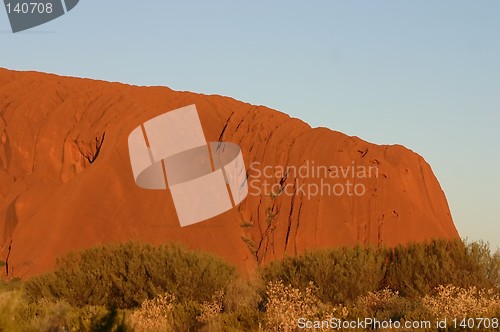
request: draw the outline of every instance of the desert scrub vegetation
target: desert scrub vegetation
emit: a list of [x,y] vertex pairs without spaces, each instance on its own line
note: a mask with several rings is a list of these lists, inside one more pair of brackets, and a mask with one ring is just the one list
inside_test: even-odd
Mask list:
[[266,289],[267,302],[265,306],[265,313],[266,311],[265,322],[267,327],[277,331],[287,331],[294,330],[297,326],[298,319],[302,317],[312,319],[318,315],[319,309],[319,299],[313,294],[317,291],[315,287],[311,282],[302,293],[298,288],[294,288],[289,285],[283,285],[282,281],[269,282]]
[[492,253],[486,244],[457,241],[434,241],[429,243],[413,244],[391,248],[369,248],[356,247],[311,251],[295,257],[289,257],[260,268],[252,278],[243,279],[236,273],[234,268],[213,255],[190,250],[174,244],[158,246],[136,243],[103,246],[68,255],[58,261],[55,271],[25,281],[15,280],[0,282],[0,331],[296,331],[299,319],[328,322],[333,319],[353,320],[371,317],[381,320],[403,321],[447,319],[473,317],[500,318],[500,253]]
[[436,288],[435,294],[424,296],[422,302],[424,307],[430,312],[432,316],[445,318],[449,321],[456,318],[494,317],[500,313],[500,294],[492,289],[479,289],[474,286],[466,288],[462,288],[451,285],[442,285]]
[[168,331],[174,329],[171,323],[173,320],[173,316],[172,312],[174,307],[174,303],[176,299],[175,295],[167,293],[163,295],[159,295],[155,298],[151,300],[147,299],[141,304],[140,308],[131,313],[129,320],[130,325],[137,331]]
[[350,247],[335,249],[328,249],[307,252],[300,256],[288,257],[280,261],[274,261],[262,269],[261,273],[264,280],[280,280],[299,289],[305,289],[311,281],[319,288],[318,296],[323,302],[351,304],[359,297],[368,293],[388,289],[394,291],[406,298],[417,298],[433,292],[438,286],[451,284],[460,287],[498,288],[500,284],[500,252],[492,254],[487,244],[475,242],[469,244],[464,241],[456,240],[451,241],[437,240],[428,243],[410,244],[393,248]]
[[73,253],[57,261],[55,272],[29,279],[25,284],[26,294],[33,300],[42,298],[57,299],[63,299],[74,306],[95,305],[112,305],[121,309],[138,307],[145,299],[149,299],[166,292],[173,294],[179,299],[197,301],[207,301],[211,299],[214,293],[223,289],[227,286],[235,274],[235,268],[229,265],[211,254],[192,251],[178,245],[168,244],[156,247],[149,244],[129,243],[89,249],[78,253]]
[[85,306],[80,308],[72,306],[64,300],[59,300],[55,301],[47,299],[43,299],[33,302],[28,301],[24,295],[21,289],[0,292],[0,331],[18,332],[31,331],[35,332],[44,331],[132,331],[128,326],[125,320],[126,317],[124,312],[119,312],[116,308],[99,306]]

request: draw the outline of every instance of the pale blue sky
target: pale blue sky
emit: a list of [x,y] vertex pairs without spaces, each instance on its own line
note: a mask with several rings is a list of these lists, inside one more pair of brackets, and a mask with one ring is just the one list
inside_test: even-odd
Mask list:
[[26,32],[11,34],[5,11],[0,10],[0,67],[21,70],[33,70],[143,85],[165,85],[174,89],[230,96],[243,101],[269,106],[304,120],[313,126],[324,126],[380,144],[402,144],[423,155],[433,168],[447,196],[456,225],[461,235],[472,240],[485,239],[495,247],[500,245],[500,180],[500,1],[430,1],[377,0],[357,1],[292,1],[288,0],[260,1],[213,0],[175,1],[82,0],[75,9],[59,19]]

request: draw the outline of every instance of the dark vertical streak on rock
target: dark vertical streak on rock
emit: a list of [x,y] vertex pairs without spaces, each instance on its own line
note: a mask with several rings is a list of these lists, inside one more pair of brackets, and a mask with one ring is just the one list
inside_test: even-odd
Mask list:
[[298,208],[297,221],[297,225],[295,233],[294,242],[294,254],[297,255],[297,240],[300,223],[301,211],[303,202],[302,201],[302,194],[300,198],[300,203]]
[[288,223],[286,235],[285,240],[284,252],[286,252],[290,233],[293,220],[294,204],[295,199],[296,195],[296,192],[295,187],[294,189],[291,200],[290,206],[290,210],[288,218]]
[[232,117],[234,114],[234,112],[232,112],[226,121],[226,122],[219,136],[218,140],[219,142],[223,140],[222,139],[229,123],[230,122]]
[[12,239],[9,244],[7,258],[6,256],[5,264],[6,274],[8,277],[9,273],[9,260],[11,252],[12,246]]

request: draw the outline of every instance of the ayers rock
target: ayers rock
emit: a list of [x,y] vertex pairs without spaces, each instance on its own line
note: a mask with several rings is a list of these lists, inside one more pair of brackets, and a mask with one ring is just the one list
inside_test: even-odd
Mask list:
[[[69,252],[107,243],[132,240],[158,244],[168,241],[181,242],[192,248],[208,250],[237,266],[242,273],[250,273],[258,265],[286,255],[294,255],[310,249],[360,244],[388,246],[437,238],[450,239],[459,237],[452,220],[446,198],[430,167],[421,156],[400,145],[377,145],[324,128],[312,128],[304,122],[263,106],[255,106],[226,97],[174,91],[165,87],[141,87],[31,72],[18,72],[0,69],[0,220],[1,260],[8,262],[8,277],[26,278],[54,269],[56,258]],[[138,125],[160,114],[190,104],[196,104],[207,140],[233,142],[240,145],[249,178],[250,194],[240,206],[209,220],[185,228],[180,227],[169,191],[140,189],[134,182],[128,152],[128,135]],[[326,190],[336,184],[347,184],[364,184],[364,195],[338,195]],[[359,166],[378,170],[378,176],[365,177],[337,174]],[[287,188],[284,193],[258,193],[265,180],[276,188]],[[297,172],[304,165],[309,171],[320,170],[320,177]],[[295,171],[280,175],[273,172],[287,166],[295,166]],[[311,188],[313,183],[322,186],[324,195],[313,195]],[[105,134],[98,157],[91,163],[96,146]],[[272,167],[272,177],[267,180],[261,170],[267,166]]]

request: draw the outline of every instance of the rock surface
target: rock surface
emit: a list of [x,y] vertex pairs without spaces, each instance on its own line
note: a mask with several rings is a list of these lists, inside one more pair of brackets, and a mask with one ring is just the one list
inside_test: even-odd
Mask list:
[[[167,241],[181,242],[190,247],[211,251],[237,266],[242,273],[250,273],[256,266],[287,255],[294,255],[309,249],[360,244],[392,246],[403,243],[440,238],[459,238],[445,196],[430,167],[421,156],[399,145],[380,146],[324,128],[312,128],[304,122],[274,110],[237,101],[232,98],[174,91],[165,87],[141,87],[31,72],[17,72],[0,69],[0,222],[1,260],[8,263],[8,277],[27,278],[53,269],[56,258],[69,252],[107,243],[135,240],[157,244]],[[239,207],[199,224],[180,228],[169,191],[144,190],[134,185],[126,140],[133,129],[152,117],[188,104],[196,104],[207,141],[225,141],[240,144],[246,164],[250,194]],[[102,141],[102,147],[96,161],[89,163],[97,144]]]

